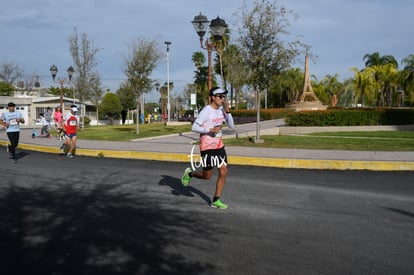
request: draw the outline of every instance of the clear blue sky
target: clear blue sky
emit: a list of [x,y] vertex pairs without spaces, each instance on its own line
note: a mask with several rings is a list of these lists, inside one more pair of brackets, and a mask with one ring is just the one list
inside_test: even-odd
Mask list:
[[[60,70],[57,76],[66,76],[66,68],[72,64],[69,48],[68,39],[73,33],[73,28],[77,27],[79,33],[86,33],[95,47],[101,49],[97,56],[99,64],[97,68],[101,75],[104,88],[117,89],[119,82],[125,80],[123,59],[128,53],[128,45],[140,36],[157,40],[164,47],[164,41],[171,41],[170,52],[170,80],[174,82],[176,87],[172,93],[178,94],[186,83],[192,83],[195,69],[190,56],[196,51],[200,51],[198,38],[191,23],[194,16],[201,12],[211,20],[218,15],[226,21],[233,32],[238,19],[234,14],[242,5],[242,0],[120,0],[116,1],[108,0],[15,0],[11,1],[0,0],[0,63],[12,62],[22,67],[27,77],[33,74],[39,75],[42,87],[52,85],[49,68],[54,63]],[[363,56],[377,51],[382,55],[393,55],[399,63],[404,58],[414,53],[414,41],[412,33],[414,4],[413,0],[294,0],[277,0],[278,3],[293,11],[300,17],[296,20],[291,20],[290,32],[296,35],[302,35],[301,40],[311,46],[311,52],[319,57],[310,63],[310,70],[319,80],[328,74],[338,74],[341,80],[353,75],[349,69],[353,67],[364,68]],[[163,61],[154,73],[153,78],[165,83],[167,76],[166,61]],[[304,64],[297,64],[302,70]]]

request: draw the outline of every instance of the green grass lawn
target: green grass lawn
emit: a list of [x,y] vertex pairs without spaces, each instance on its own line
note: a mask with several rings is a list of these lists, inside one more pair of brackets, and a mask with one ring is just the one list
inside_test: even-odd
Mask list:
[[[295,135],[261,136],[265,143],[253,143],[255,137],[245,138],[232,138],[223,140],[226,145],[257,147],[280,148],[315,149],[339,150],[378,151],[414,151],[414,131],[377,131],[373,132],[323,132],[304,135]],[[129,141],[135,139],[143,138],[187,132],[191,131],[191,125],[175,126],[167,126],[163,123],[155,123],[151,124],[139,124],[140,135],[136,135],[136,125],[122,125],[100,126],[88,127],[78,132],[78,139],[114,141]]]
[[78,130],[77,134],[79,139],[95,140],[116,141],[129,141],[134,139],[151,137],[171,134],[191,131],[191,125],[173,126],[167,126],[163,123],[154,123],[150,124],[139,124],[139,135],[136,134],[136,125],[117,125],[99,126],[87,127],[83,130]]
[[226,145],[260,147],[279,148],[313,149],[336,150],[346,150],[369,151],[414,151],[414,132],[410,131],[377,131],[373,132],[337,132],[315,133],[304,135],[291,135],[269,136],[260,136],[265,141],[262,143],[253,143],[255,137],[251,138],[228,139],[224,140]]

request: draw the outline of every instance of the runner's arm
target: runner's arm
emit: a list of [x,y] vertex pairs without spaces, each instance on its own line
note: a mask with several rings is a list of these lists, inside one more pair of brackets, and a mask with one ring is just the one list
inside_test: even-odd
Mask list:
[[234,120],[231,113],[230,112],[228,113],[223,114],[225,115],[225,119],[226,123],[229,128],[234,128]]
[[22,115],[20,113],[19,122],[24,124],[25,122],[25,121]]
[[203,128],[203,127],[198,124],[199,123],[194,122],[192,126],[192,131],[195,132],[202,134],[205,134],[210,132],[210,129]]

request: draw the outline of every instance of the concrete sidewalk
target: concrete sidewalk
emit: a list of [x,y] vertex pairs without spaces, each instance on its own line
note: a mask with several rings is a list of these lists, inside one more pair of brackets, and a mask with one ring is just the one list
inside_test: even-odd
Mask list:
[[[357,170],[400,171],[414,171],[414,152],[392,152],[321,150],[258,148],[233,146],[226,146],[229,164],[234,165],[245,165],[287,168],[318,169]],[[183,162],[189,165],[192,154],[197,159],[199,152],[198,145],[193,144],[198,141],[198,133],[186,133],[143,139],[138,139],[128,142],[95,141],[78,139],[76,154],[82,156],[104,157],[164,161]],[[54,138],[31,138],[32,129],[21,129],[19,149],[24,150],[32,150],[60,154],[59,141]],[[233,129],[225,129],[223,134],[227,137],[255,136],[257,124],[238,125]],[[260,131],[261,135],[275,134],[293,127],[283,127],[283,119],[260,122]],[[0,144],[5,146],[8,140],[5,131],[0,131]],[[377,129],[368,129],[364,126],[364,130],[379,130]],[[294,130],[299,131],[299,127]]]

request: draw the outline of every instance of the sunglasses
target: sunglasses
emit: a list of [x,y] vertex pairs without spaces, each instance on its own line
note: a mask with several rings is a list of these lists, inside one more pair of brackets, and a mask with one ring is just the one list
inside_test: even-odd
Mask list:
[[224,95],[217,95],[215,96],[221,99],[225,99],[227,97]]

